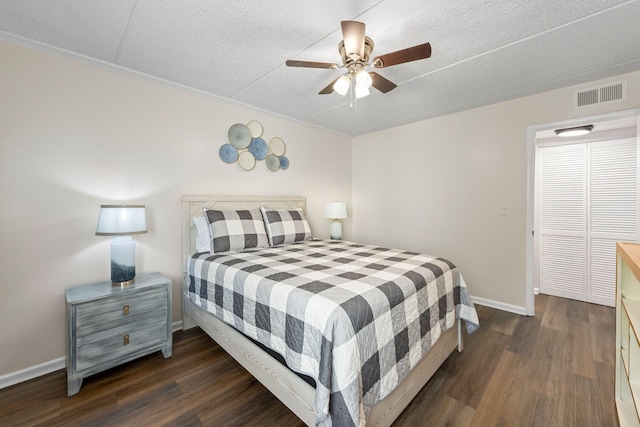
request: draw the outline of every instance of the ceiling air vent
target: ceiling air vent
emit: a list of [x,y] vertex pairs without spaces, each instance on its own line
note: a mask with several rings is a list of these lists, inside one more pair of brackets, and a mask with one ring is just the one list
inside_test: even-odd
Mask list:
[[622,81],[601,86],[580,90],[575,92],[574,101],[574,108],[582,108],[602,104],[626,101],[627,99],[627,80]]

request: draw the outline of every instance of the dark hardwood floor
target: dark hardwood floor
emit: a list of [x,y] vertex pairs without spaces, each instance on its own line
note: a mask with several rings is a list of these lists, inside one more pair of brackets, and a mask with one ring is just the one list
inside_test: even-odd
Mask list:
[[[602,427],[617,426],[614,401],[614,309],[565,299],[538,295],[536,299],[536,317],[525,317],[477,305],[481,328],[465,340],[465,351],[452,355],[397,420],[394,426],[595,426]],[[197,328],[174,334],[173,357],[164,360],[160,352],[85,379],[79,394],[67,398],[65,371],[59,371],[0,391],[0,426],[303,426],[297,418],[204,333]]]

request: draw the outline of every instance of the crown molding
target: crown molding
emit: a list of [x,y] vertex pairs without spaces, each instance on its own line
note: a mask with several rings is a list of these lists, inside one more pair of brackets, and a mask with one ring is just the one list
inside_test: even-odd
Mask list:
[[181,90],[227,103],[257,111],[289,120],[301,124],[337,134],[352,137],[352,135],[347,134],[311,123],[276,113],[254,106],[185,85],[164,79],[131,69],[108,61],[102,60],[51,45],[31,39],[20,36],[4,30],[0,30],[0,39],[9,42],[45,52],[54,55],[109,71],[129,77],[153,83],[162,86]]

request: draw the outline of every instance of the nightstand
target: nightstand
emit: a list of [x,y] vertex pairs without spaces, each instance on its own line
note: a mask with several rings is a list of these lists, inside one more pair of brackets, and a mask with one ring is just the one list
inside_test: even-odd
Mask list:
[[73,287],[65,290],[67,319],[67,342],[66,365],[69,397],[79,392],[84,377],[97,373],[156,351],[161,350],[165,358],[171,357],[172,352],[171,296],[172,281],[157,272],[137,275],[134,284],[125,287],[113,286],[110,281]]

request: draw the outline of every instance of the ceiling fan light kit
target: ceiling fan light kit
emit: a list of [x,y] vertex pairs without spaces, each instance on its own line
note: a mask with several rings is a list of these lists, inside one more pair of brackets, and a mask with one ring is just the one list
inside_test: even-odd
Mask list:
[[370,93],[369,87],[366,86],[358,83],[359,82],[356,82],[355,89],[355,97],[357,98],[361,98],[369,95]]
[[363,68],[358,71],[357,71],[355,79],[356,79],[356,83],[363,86],[367,88],[371,87],[372,83],[372,79],[368,72],[366,72]]
[[343,40],[339,42],[338,49],[343,63],[342,67],[334,63],[287,60],[285,65],[295,67],[318,68],[331,69],[346,68],[346,74],[336,79],[320,91],[319,94],[328,94],[336,92],[342,96],[346,95],[353,80],[355,97],[359,98],[370,94],[369,88],[372,86],[381,92],[386,93],[398,86],[377,73],[365,71],[366,67],[382,68],[431,57],[431,44],[426,43],[376,57],[370,65],[369,59],[374,46],[373,40],[365,35],[365,24],[357,21],[342,21],[341,25],[343,36]]
[[337,79],[337,80],[333,85],[333,90],[339,94],[343,96],[346,95],[350,85],[350,75],[346,74]]

